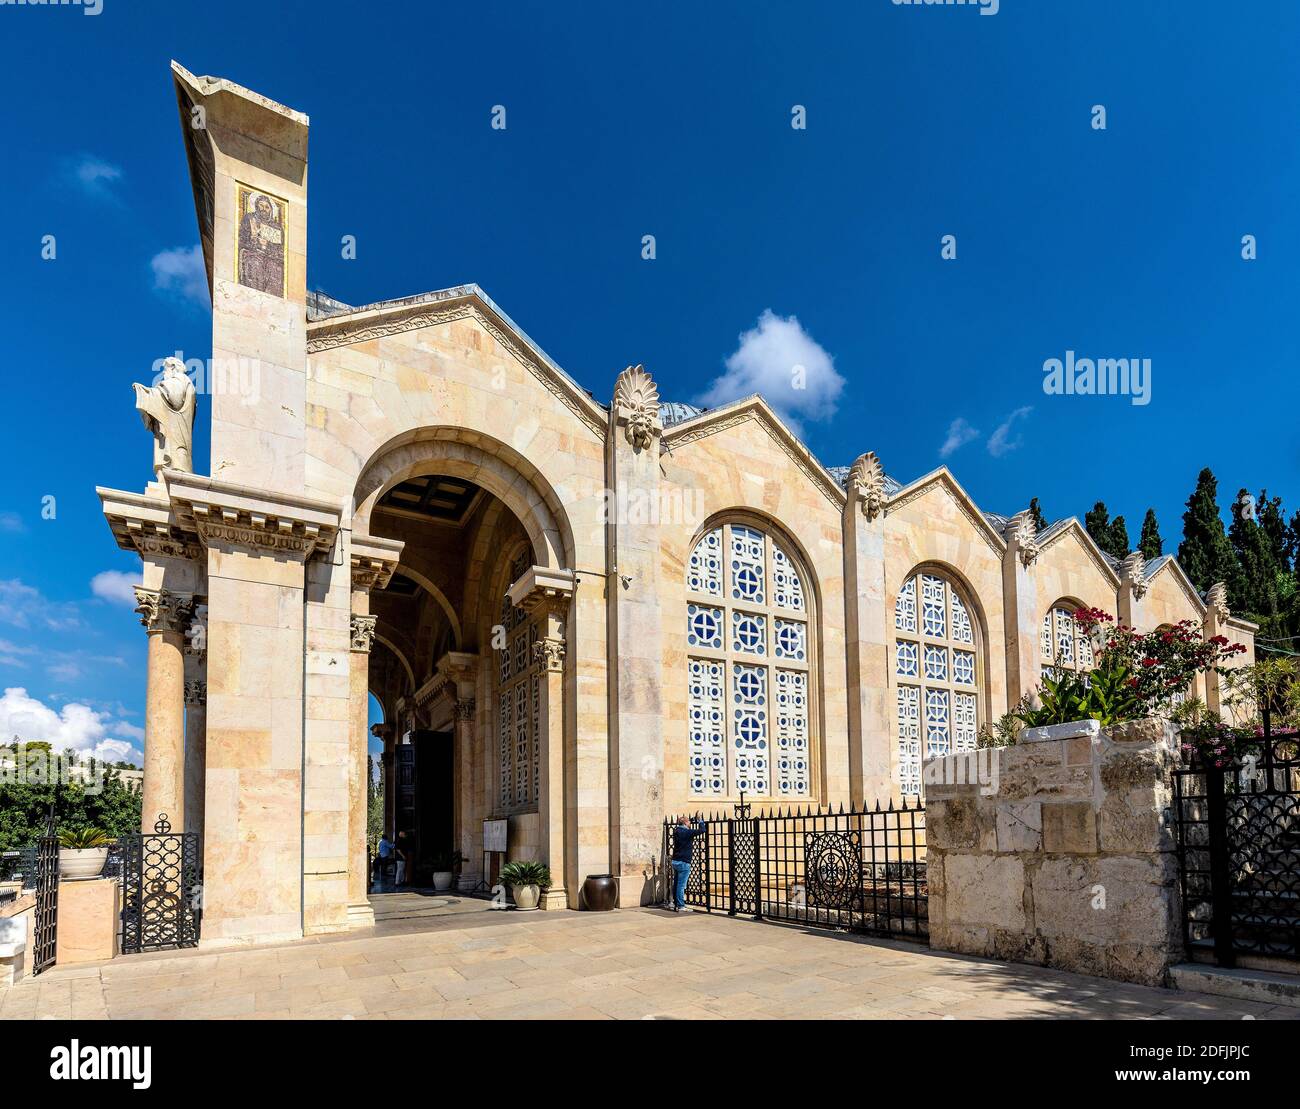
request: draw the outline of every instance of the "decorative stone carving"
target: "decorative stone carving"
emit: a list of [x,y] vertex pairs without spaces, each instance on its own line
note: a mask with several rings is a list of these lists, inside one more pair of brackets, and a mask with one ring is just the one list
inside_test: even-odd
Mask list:
[[553,672],[562,671],[566,650],[563,639],[543,638],[533,643],[532,648],[534,661],[540,664],[544,671]]
[[185,683],[185,704],[197,707],[206,705],[206,682],[201,680],[190,680]]
[[1226,582],[1215,582],[1206,593],[1206,605],[1213,611],[1218,621],[1222,622],[1228,620],[1232,614],[1228,604]]
[[457,721],[471,721],[475,718],[476,710],[476,699],[472,698],[458,700],[455,704],[454,709],[454,716]]
[[1146,563],[1140,551],[1133,550],[1123,560],[1121,564],[1121,580],[1128,582],[1135,598],[1140,599],[1145,595],[1149,587],[1145,574]]
[[1004,537],[1008,544],[1016,544],[1021,563],[1027,568],[1032,565],[1039,555],[1039,550],[1036,540],[1037,533],[1032,514],[1026,509],[1018,513],[1009,520],[1004,530]]
[[867,452],[859,457],[853,464],[849,472],[848,483],[851,492],[861,499],[861,510],[868,520],[873,520],[884,512],[888,500],[885,490],[885,477],[883,467],[877,455],[873,452]]
[[136,397],[135,405],[146,427],[154,435],[153,469],[155,474],[166,468],[188,473],[193,473],[192,448],[196,393],[194,383],[185,372],[184,363],[173,357],[164,360],[162,376],[158,384],[150,387],[137,383],[133,384]]
[[651,377],[640,364],[626,368],[617,378],[614,395],[614,408],[618,422],[624,424],[626,437],[635,450],[647,449],[653,444],[655,437],[662,434],[663,429],[658,412],[659,402],[659,390]]
[[262,552],[307,557],[331,549],[338,531],[339,511],[325,502],[296,497],[270,496],[244,487],[199,476],[168,474],[166,478],[173,516],[179,529],[194,531],[206,547],[231,545]]
[[367,653],[371,650],[374,638],[377,621],[377,616],[353,614],[350,619],[351,651]]
[[389,583],[398,565],[404,542],[362,535],[353,533],[350,554],[352,589],[366,591],[385,588]]
[[149,633],[164,632],[184,633],[191,614],[191,599],[163,590],[152,590],[137,585],[134,590],[137,601],[136,611],[141,617],[141,623]]

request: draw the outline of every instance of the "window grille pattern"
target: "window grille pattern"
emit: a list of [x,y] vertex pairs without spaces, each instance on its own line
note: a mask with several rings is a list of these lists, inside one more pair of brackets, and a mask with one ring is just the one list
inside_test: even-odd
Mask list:
[[756,799],[808,797],[811,786],[811,654],[808,621],[809,599],[802,573],[789,553],[765,530],[738,523],[718,526],[700,538],[690,556],[687,568],[688,759],[691,795],[706,797],[738,796],[740,792]]
[[1042,674],[1052,678],[1062,671],[1076,671],[1085,673],[1091,670],[1094,664],[1094,651],[1091,639],[1078,626],[1073,617],[1074,607],[1066,604],[1056,604],[1043,617],[1040,642]]
[[903,583],[896,597],[895,616],[894,672],[896,691],[896,725],[902,793],[906,795],[920,795],[922,760],[954,752],[973,750],[977,747],[979,678],[975,629],[967,603],[947,579],[931,573],[919,573]]
[[[536,626],[523,609],[512,606],[507,598],[502,599],[499,633],[505,638],[498,650],[496,711],[498,766],[497,804],[502,814],[534,810],[537,804],[540,761],[540,667],[533,657],[532,646],[537,637]],[[528,566],[526,554],[514,560],[510,568],[509,583],[516,581]]]

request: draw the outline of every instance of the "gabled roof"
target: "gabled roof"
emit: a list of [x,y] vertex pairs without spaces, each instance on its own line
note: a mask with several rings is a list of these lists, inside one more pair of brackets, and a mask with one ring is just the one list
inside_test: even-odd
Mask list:
[[885,513],[895,511],[923,494],[934,485],[943,485],[953,495],[962,511],[981,534],[995,554],[1000,556],[1005,552],[1007,544],[1000,529],[995,528],[988,515],[982,511],[951,473],[945,465],[892,492]]
[[1067,534],[1074,532],[1101,572],[1110,580],[1113,587],[1117,588],[1120,582],[1119,571],[1120,563],[1100,548],[1077,517],[1068,517],[1053,523],[1040,531],[1035,538],[1040,551],[1044,551]]

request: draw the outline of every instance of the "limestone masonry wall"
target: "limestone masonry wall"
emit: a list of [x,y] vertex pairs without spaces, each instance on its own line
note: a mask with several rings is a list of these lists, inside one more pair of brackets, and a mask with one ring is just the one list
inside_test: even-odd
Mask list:
[[1170,824],[1170,767],[1175,757],[1172,733],[1163,721],[1146,720],[1097,734],[1033,742],[928,761],[925,766],[931,947],[1149,984],[1163,984],[1167,967],[1181,956],[1175,849]]

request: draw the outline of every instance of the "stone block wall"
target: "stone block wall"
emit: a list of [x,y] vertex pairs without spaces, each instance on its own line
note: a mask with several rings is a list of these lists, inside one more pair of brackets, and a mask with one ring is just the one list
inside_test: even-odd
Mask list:
[[1011,747],[948,756],[925,763],[930,935],[932,948],[1040,965],[1145,984],[1164,984],[1167,968],[1181,957],[1176,858],[1171,826],[1170,768],[1175,758],[1173,734],[1163,722],[1148,719],[1094,735],[1023,742]]

